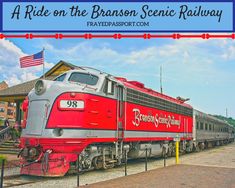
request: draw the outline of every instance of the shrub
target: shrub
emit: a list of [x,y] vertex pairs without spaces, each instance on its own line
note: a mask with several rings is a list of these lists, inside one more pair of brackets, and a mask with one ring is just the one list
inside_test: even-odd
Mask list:
[[6,163],[7,159],[5,156],[1,155],[0,156],[0,165],[1,165],[3,160],[5,160]]

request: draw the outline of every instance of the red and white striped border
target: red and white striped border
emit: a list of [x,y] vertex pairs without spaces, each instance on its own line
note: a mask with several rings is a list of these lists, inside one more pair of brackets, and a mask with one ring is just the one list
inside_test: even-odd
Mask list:
[[148,33],[140,34],[123,34],[119,33],[109,34],[93,34],[89,33],[79,34],[64,34],[60,33],[50,34],[35,34],[31,33],[21,34],[6,34],[0,33],[0,39],[20,38],[31,39],[43,38],[64,39],[72,38],[89,39],[105,38],[110,39],[125,39],[129,38],[148,39],[162,38],[181,39],[188,38],[209,39],[215,39],[222,38],[235,39],[235,33],[227,34],[211,34],[207,33],[199,34],[181,34],[177,33],[169,34],[152,34]]

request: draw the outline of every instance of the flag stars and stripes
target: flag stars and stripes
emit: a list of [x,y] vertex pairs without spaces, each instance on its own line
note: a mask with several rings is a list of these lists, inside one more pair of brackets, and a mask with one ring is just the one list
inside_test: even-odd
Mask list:
[[42,50],[41,52],[31,55],[22,57],[21,59],[20,57],[20,67],[23,68],[34,66],[36,66],[44,64],[44,51]]

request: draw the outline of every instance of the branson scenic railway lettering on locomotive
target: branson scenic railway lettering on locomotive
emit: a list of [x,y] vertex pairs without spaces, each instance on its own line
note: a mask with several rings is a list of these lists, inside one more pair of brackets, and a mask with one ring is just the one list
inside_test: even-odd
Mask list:
[[132,121],[133,125],[135,125],[137,128],[141,123],[142,122],[150,122],[154,124],[157,128],[159,125],[160,124],[165,124],[167,128],[171,127],[172,125],[179,126],[180,126],[180,120],[178,120],[174,119],[174,116],[170,116],[170,115],[163,117],[159,116],[159,114],[151,115],[153,114],[142,114],[139,109],[135,108],[133,109],[134,115],[134,120]]

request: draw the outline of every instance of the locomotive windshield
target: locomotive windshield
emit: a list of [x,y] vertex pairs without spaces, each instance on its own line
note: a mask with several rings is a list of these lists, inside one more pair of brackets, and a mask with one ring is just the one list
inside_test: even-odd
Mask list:
[[64,74],[60,76],[55,79],[54,81],[62,81],[60,82],[64,81],[66,74]]
[[83,84],[92,85],[96,85],[98,81],[98,77],[94,75],[85,73],[83,73],[75,72],[71,74],[68,81],[74,82],[78,82]]

